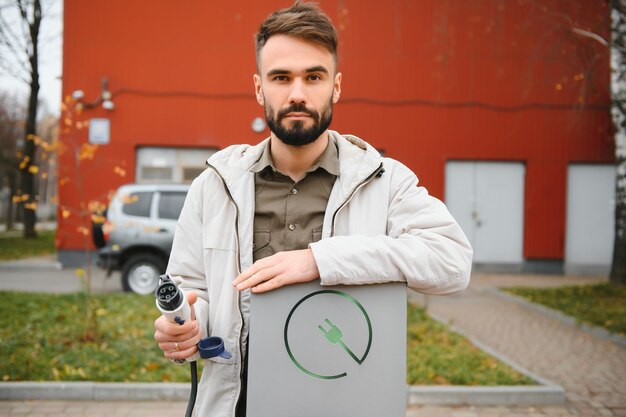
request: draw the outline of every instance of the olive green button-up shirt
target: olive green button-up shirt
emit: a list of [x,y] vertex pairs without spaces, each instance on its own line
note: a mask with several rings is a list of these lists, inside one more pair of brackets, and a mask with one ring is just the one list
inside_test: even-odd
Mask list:
[[339,173],[339,162],[336,141],[330,135],[328,145],[318,160],[307,172],[304,178],[297,182],[277,170],[273,165],[269,142],[261,157],[250,170],[255,173],[255,203],[253,261],[275,254],[280,251],[304,249],[311,243],[320,240],[321,236],[324,214],[333,184]]

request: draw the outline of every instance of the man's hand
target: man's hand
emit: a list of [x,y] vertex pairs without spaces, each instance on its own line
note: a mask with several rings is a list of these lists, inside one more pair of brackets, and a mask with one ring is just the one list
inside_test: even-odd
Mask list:
[[165,356],[171,359],[185,359],[191,356],[197,352],[197,344],[202,337],[199,325],[195,318],[195,314],[193,306],[197,299],[197,295],[191,291],[187,296],[191,311],[191,320],[186,321],[183,325],[167,320],[162,314],[154,323],[155,329],[154,339],[158,342],[158,346],[163,351]]
[[320,277],[316,262],[311,249],[305,249],[299,250],[279,252],[271,256],[261,259],[254,263],[251,267],[244,271],[233,281],[233,285],[240,291],[250,288],[255,293],[259,293],[271,290],[287,285],[312,281]]

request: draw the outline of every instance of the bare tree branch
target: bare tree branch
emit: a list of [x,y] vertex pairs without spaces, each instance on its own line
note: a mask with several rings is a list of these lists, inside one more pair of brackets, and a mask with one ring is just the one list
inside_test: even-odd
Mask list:
[[596,33],[590,32],[579,28],[573,27],[571,29],[573,32],[583,36],[585,36],[595,40],[604,46],[609,46],[609,42]]
[[28,41],[28,47],[26,50],[28,55],[31,56],[32,44],[32,39],[30,35],[30,23],[26,9],[24,4],[22,0],[16,0],[21,18],[21,24],[20,26],[22,30],[22,34],[24,39]]
[[21,52],[15,45],[5,39],[0,39],[0,45],[4,45],[7,49],[13,56],[14,60],[18,62],[17,63],[23,67],[26,67],[30,64],[27,64],[27,60],[25,60],[26,57]]
[[30,80],[29,80],[21,74],[14,72],[16,71],[12,68],[7,68],[3,62],[0,62],[0,67],[2,67],[6,74],[15,79],[28,85],[30,84]]
[[17,48],[21,49],[25,49],[27,45],[24,41],[24,38],[19,36],[13,31],[12,26],[5,18],[3,14],[0,11],[0,35],[6,36],[8,41],[14,44]]

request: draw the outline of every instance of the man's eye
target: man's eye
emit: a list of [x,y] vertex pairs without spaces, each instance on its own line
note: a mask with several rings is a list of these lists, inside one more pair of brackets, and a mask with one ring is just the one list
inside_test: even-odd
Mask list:
[[273,78],[276,81],[287,81],[288,78],[286,76],[282,75],[278,75]]
[[321,80],[321,77],[318,75],[310,75],[308,80],[317,81]]

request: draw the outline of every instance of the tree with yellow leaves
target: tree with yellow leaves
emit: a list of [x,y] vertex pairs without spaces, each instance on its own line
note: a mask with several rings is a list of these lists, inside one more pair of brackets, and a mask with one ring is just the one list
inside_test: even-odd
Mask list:
[[19,104],[19,100],[14,96],[4,93],[0,94],[0,188],[7,186],[9,193],[6,203],[6,229],[9,230],[13,229],[13,225],[14,215],[13,210],[14,204],[12,198],[16,193],[17,189],[17,169],[19,163],[17,149],[17,145],[20,138],[23,138],[23,125],[25,110]]
[[[10,59],[0,59],[0,65],[4,71],[27,84],[30,91],[28,102],[24,132],[25,139],[21,153],[21,161],[19,166],[21,198],[18,203],[22,213],[22,219],[24,226],[24,237],[33,238],[37,236],[35,229],[36,220],[35,177],[38,168],[34,165],[35,160],[36,146],[33,139],[36,134],[39,88],[40,28],[45,15],[41,0],[12,0],[3,5],[0,9],[0,44],[5,52],[10,55]],[[11,21],[8,16],[15,16],[15,21]]]

